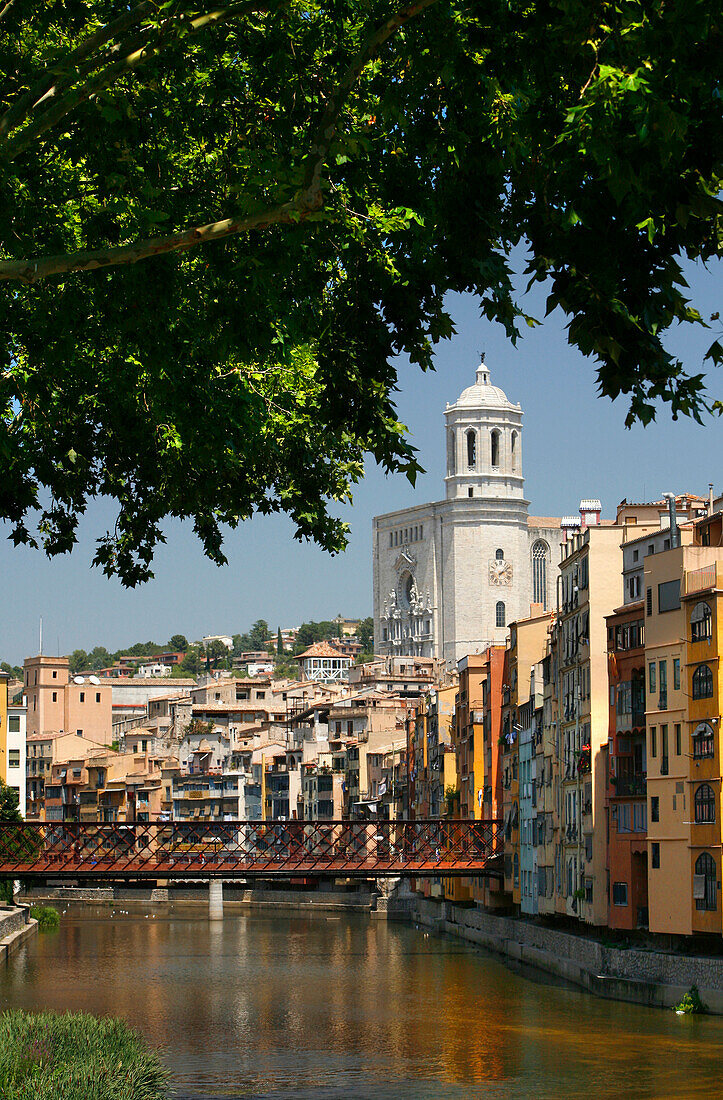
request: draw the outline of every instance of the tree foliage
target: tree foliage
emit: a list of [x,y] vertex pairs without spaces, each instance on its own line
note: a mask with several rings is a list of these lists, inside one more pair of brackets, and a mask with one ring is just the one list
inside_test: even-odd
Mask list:
[[0,778],[0,822],[18,823],[23,821],[22,815],[19,809],[19,800],[17,792]]
[[362,650],[366,653],[373,651],[374,643],[374,619],[370,616],[361,620],[357,632],[357,636],[358,640],[362,646]]
[[[677,414],[701,415],[703,378],[667,352],[663,338],[675,322],[701,323],[681,273],[680,260],[719,257],[723,134],[720,85],[721,11],[719,0],[340,0],[229,3],[215,10],[187,0],[16,0],[0,8],[0,378],[0,515],[10,522],[14,541],[42,545],[50,555],[71,549],[88,499],[105,495],[118,501],[117,524],[99,542],[94,561],[129,585],[148,578],[165,516],[191,519],[207,555],[221,563],[223,531],[256,512],[287,512],[298,534],[333,552],[345,546],[346,530],[329,503],[348,499],[366,454],[413,479],[418,465],[395,412],[396,355],[431,368],[434,343],[453,332],[443,301],[448,290],[474,293],[484,316],[502,324],[513,341],[528,318],[515,294],[508,256],[522,242],[529,250],[528,276],[549,286],[548,306],[566,312],[570,342],[595,361],[601,394],[629,396],[629,420],[649,421],[660,398]],[[707,355],[716,364],[723,353],[716,339]]]

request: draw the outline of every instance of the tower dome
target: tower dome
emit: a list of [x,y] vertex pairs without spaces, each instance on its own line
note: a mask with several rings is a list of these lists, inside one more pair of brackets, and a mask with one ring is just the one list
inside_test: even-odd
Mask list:
[[508,408],[520,411],[520,405],[514,405],[508,398],[502,389],[491,384],[489,369],[485,362],[485,356],[483,352],[480,364],[477,369],[475,383],[464,389],[454,405],[447,408]]
[[523,413],[520,404],[512,403],[503,390],[491,383],[490,371],[483,354],[476,372],[475,382],[463,390],[456,402],[446,407],[445,414],[447,429],[447,462],[446,499],[485,499],[523,502],[523,487],[521,442]]

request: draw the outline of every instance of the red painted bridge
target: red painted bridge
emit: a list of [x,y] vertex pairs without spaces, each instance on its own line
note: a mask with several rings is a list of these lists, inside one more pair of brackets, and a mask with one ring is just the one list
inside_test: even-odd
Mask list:
[[0,877],[45,876],[79,879],[224,878],[340,877],[502,875],[503,821],[437,820],[418,821],[253,822],[247,821],[162,822],[124,824],[75,822],[0,824]]

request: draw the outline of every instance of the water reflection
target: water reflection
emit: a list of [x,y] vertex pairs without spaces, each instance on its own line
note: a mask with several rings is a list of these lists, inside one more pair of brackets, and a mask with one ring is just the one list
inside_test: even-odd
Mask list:
[[411,1097],[628,1097],[705,1096],[718,1095],[723,1019],[683,1018],[664,1012],[596,1000],[578,991],[527,979],[466,944],[398,925],[372,922],[364,917],[280,917],[228,915],[223,923],[211,923],[187,910],[153,918],[98,909],[66,912],[59,933],[32,940],[0,974],[0,1006],[81,1010],[124,1016],[162,1050],[173,1072],[178,1097],[398,1098],[403,1091]]

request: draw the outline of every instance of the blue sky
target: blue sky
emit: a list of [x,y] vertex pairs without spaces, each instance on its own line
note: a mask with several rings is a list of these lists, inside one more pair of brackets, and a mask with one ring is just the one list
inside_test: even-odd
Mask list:
[[[291,524],[278,517],[255,519],[227,537],[228,566],[219,569],[205,560],[189,524],[170,523],[155,565],[156,579],[132,592],[90,567],[96,538],[113,524],[113,508],[107,501],[92,505],[82,525],[80,545],[71,556],[49,561],[41,554],[0,542],[0,566],[4,604],[0,637],[0,659],[17,663],[38,650],[38,622],[43,615],[45,652],[66,652],[99,644],[113,650],[148,638],[163,642],[179,631],[192,639],[206,634],[244,631],[256,618],[265,618],[273,628],[336,615],[363,616],[371,613],[371,516],[443,496],[444,451],[442,411],[472,380],[483,348],[494,382],[524,409],[523,463],[531,514],[556,515],[575,512],[581,497],[601,497],[604,517],[611,517],[620,499],[653,499],[666,490],[706,492],[711,480],[718,494],[723,486],[717,463],[723,441],[723,423],[716,418],[702,427],[686,420],[674,423],[664,408],[653,426],[625,430],[626,404],[597,398],[593,366],[567,345],[563,317],[556,312],[537,329],[527,330],[516,350],[506,341],[502,330],[481,319],[473,299],[457,297],[449,301],[458,335],[437,349],[437,372],[426,375],[400,362],[399,415],[409,429],[426,472],[414,489],[401,477],[386,478],[372,465],[344,516],[353,525],[348,553],[334,558],[293,540]],[[668,345],[692,371],[700,371],[704,352],[716,333],[689,327],[671,333]],[[692,299],[705,317],[720,309],[721,265],[710,270],[689,269]],[[526,310],[542,318],[545,297],[539,292],[526,298]],[[723,399],[720,373],[708,375],[708,392]]]

